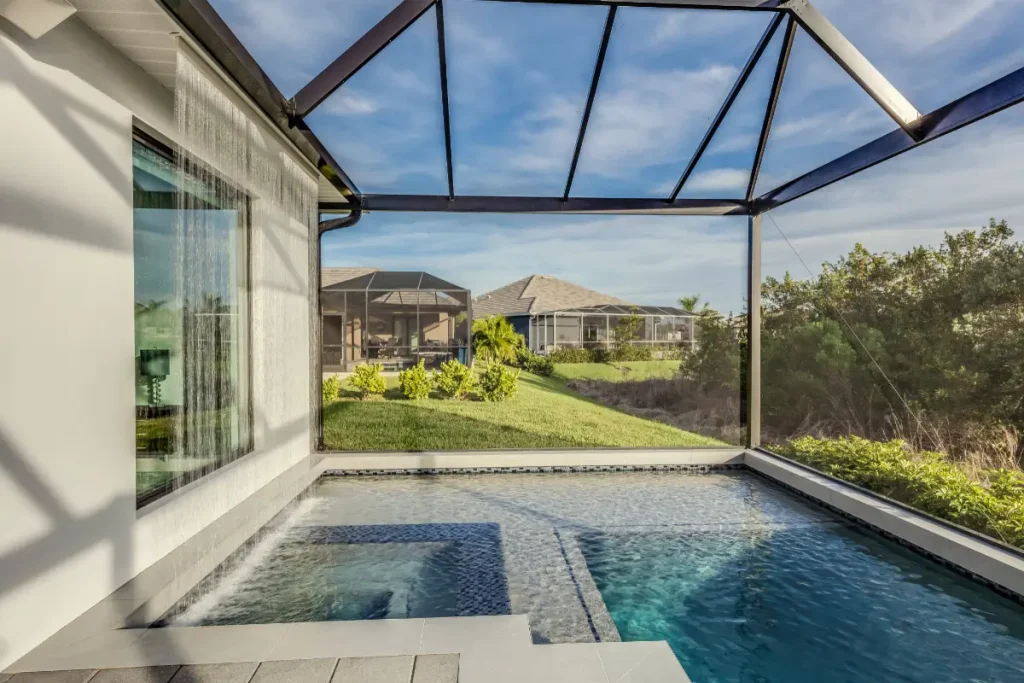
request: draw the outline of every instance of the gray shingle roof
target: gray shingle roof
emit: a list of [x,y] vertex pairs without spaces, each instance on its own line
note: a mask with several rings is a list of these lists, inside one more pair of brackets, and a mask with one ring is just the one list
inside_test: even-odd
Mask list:
[[493,315],[520,315],[607,304],[633,305],[628,301],[571,283],[552,276],[535,274],[521,279],[497,289],[474,298],[473,307],[474,319]]
[[326,287],[371,273],[378,271],[378,268],[364,267],[325,267],[321,269],[321,286]]

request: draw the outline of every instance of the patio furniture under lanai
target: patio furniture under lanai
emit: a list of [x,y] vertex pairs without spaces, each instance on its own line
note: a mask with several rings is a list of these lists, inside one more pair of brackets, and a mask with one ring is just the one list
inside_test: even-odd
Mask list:
[[321,290],[321,311],[323,319],[323,369],[329,372],[348,371],[361,362],[381,363],[388,370],[396,370],[413,365],[422,359],[429,368],[454,357],[464,363],[470,363],[471,309],[471,291],[424,272],[384,271],[340,268],[324,270],[324,285]]

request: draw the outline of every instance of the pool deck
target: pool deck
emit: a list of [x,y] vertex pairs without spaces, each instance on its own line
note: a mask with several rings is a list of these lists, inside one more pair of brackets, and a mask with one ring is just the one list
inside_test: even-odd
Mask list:
[[[195,627],[179,627],[111,630],[73,642],[48,642],[6,670],[15,677],[7,683],[77,683],[80,678],[68,671],[124,670],[142,667],[173,667],[177,665],[245,665],[251,678],[258,662],[291,662],[272,665],[279,669],[311,666],[308,662],[339,659],[399,657],[410,663],[429,655],[457,655],[459,683],[534,683],[548,681],[563,683],[690,683],[666,642],[532,644],[529,622],[525,615],[504,616]],[[379,683],[449,683],[447,678],[408,678],[403,667],[388,678],[379,678]],[[187,678],[205,683],[249,683],[250,678]],[[332,678],[331,683],[378,683],[378,678]],[[42,677],[30,672],[61,672],[59,677]],[[316,683],[312,678],[304,678],[301,683]],[[125,679],[117,683],[135,683],[135,679]],[[289,680],[283,676],[274,682]]]
[[146,666],[116,669],[87,669],[0,675],[0,683],[28,683],[355,683],[458,683],[458,655],[405,656],[249,662],[195,665]]

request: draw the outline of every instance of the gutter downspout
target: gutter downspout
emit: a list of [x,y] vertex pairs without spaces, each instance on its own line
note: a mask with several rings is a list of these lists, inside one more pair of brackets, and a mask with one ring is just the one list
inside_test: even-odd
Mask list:
[[[316,332],[313,339],[315,349],[311,349],[314,360],[313,365],[314,369],[313,378],[314,385],[323,381],[323,370],[322,319],[321,302],[322,276],[321,253],[322,238],[325,233],[350,227],[358,223],[362,215],[362,211],[354,208],[346,217],[319,222],[315,249],[316,285],[312,294],[313,322]],[[314,446],[316,451],[324,450],[322,413],[323,407],[323,391],[313,391],[313,408],[315,412],[315,419],[316,429]]]

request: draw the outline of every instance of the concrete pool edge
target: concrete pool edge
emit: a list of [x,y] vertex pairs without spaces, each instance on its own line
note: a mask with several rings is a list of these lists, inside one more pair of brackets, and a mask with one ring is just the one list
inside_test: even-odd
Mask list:
[[903,544],[923,555],[975,580],[1020,603],[1024,603],[1024,557],[932,518],[836,479],[790,462],[773,454],[749,450],[744,453],[743,461],[746,468],[799,494]]
[[743,465],[744,449],[735,448],[656,449],[582,449],[389,452],[374,453],[358,452],[323,452],[320,464],[326,473],[410,474],[415,473],[485,473],[541,471],[564,472],[580,468],[679,467],[699,467],[722,468],[730,466],[739,467]]

